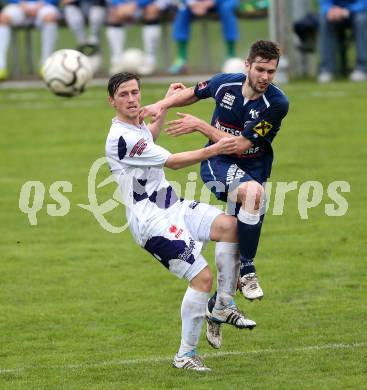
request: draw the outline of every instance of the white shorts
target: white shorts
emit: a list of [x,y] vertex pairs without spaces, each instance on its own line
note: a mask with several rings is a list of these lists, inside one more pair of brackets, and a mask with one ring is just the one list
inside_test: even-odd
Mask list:
[[19,4],[10,4],[5,6],[1,13],[6,15],[10,18],[11,22],[11,26],[17,27],[18,26],[30,25],[34,24],[38,27],[42,25],[44,17],[48,14],[54,14],[58,18],[60,17],[60,13],[57,7],[51,4],[47,4],[42,6],[38,11],[35,17],[28,17],[24,12]]
[[134,237],[139,244],[149,252],[174,274],[180,278],[193,279],[201,270],[207,266],[207,263],[201,254],[203,243],[210,240],[210,232],[211,226],[215,218],[223,212],[212,206],[193,201],[183,200],[177,202],[167,209],[162,211],[158,217],[148,221],[143,233],[139,236],[136,230],[131,225],[131,230]]

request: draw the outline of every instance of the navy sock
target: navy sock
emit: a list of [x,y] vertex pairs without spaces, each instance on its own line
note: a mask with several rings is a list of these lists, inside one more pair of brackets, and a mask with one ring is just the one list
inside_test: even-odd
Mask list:
[[252,220],[249,218],[243,217],[243,213],[239,212],[237,223],[239,237],[240,257],[241,262],[240,273],[241,277],[246,274],[256,272],[254,264],[254,259],[256,255],[258,245],[261,231],[263,217],[256,222],[256,216],[253,216]]
[[256,272],[256,269],[254,264],[253,259],[247,259],[241,256],[240,257],[241,264],[240,267],[240,275],[241,277],[247,274]]
[[213,296],[209,299],[208,304],[208,309],[211,314],[212,312],[212,311],[215,305],[217,294],[217,292],[215,292]]

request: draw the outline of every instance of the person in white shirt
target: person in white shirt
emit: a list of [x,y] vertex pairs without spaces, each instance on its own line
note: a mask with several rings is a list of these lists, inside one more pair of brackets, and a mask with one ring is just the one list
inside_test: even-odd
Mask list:
[[[192,165],[216,155],[233,153],[236,146],[232,138],[224,138],[207,148],[173,154],[153,142],[159,135],[163,122],[163,116],[157,121],[148,125],[140,122],[141,95],[139,78],[135,75],[128,73],[120,73],[111,77],[108,84],[109,101],[116,112],[106,142],[106,155],[111,171],[119,186],[125,204],[129,227],[136,242],[149,252],[171,272],[180,278],[186,278],[190,283],[183,298],[181,308],[182,325],[181,342],[179,349],[173,360],[173,367],[204,372],[210,370],[202,361],[196,351],[205,315],[210,316],[211,321],[231,324],[238,328],[252,329],[257,323],[246,318],[237,308],[233,300],[236,289],[240,262],[239,255],[236,219],[209,205],[178,198],[165,176],[163,167],[178,169]],[[215,258],[218,271],[217,299],[212,313],[206,313],[207,302],[212,285],[212,274],[206,261],[201,254],[203,242],[216,241]],[[185,87],[181,83],[171,84],[167,96]]]

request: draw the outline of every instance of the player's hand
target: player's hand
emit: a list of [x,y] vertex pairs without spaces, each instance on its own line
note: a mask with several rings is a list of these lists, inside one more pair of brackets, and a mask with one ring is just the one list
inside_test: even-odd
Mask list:
[[212,0],[202,0],[200,1],[196,1],[190,4],[189,6],[191,11],[194,15],[199,17],[202,16],[206,15],[209,9],[215,6],[215,2]]
[[140,109],[139,116],[139,123],[142,123],[146,117],[151,117],[151,123],[153,123],[160,119],[164,111],[163,107],[161,106],[160,102],[158,102],[153,104],[145,106]]
[[180,83],[171,83],[166,93],[165,97],[168,97],[176,93],[185,89],[186,89],[186,86],[184,84]]
[[327,20],[329,20],[331,22],[339,22],[344,20],[344,19],[349,17],[349,13],[348,9],[337,6],[334,6],[330,8],[327,14]]
[[25,14],[29,17],[36,17],[38,12],[42,6],[42,2],[26,3],[21,2],[21,7]]
[[192,115],[183,113],[177,112],[177,115],[182,118],[170,121],[166,123],[167,127],[165,130],[168,134],[175,137],[180,135],[189,134],[195,131],[197,131],[202,121],[198,118]]
[[232,154],[236,153],[237,147],[236,137],[224,137],[226,138],[221,138],[218,142],[213,145],[217,147],[217,154]]

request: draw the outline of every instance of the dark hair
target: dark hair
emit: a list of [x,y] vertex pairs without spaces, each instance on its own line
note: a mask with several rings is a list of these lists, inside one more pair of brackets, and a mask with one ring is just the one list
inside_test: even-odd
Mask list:
[[123,73],[118,73],[114,75],[109,79],[108,86],[108,92],[110,97],[113,97],[120,85],[130,80],[136,80],[138,84],[139,90],[140,88],[140,81],[139,77],[135,74],[127,72],[121,72]]
[[256,57],[260,57],[264,59],[269,61],[275,59],[279,62],[280,54],[280,49],[278,45],[272,41],[258,40],[252,44],[247,59],[250,64],[254,62],[256,58]]

